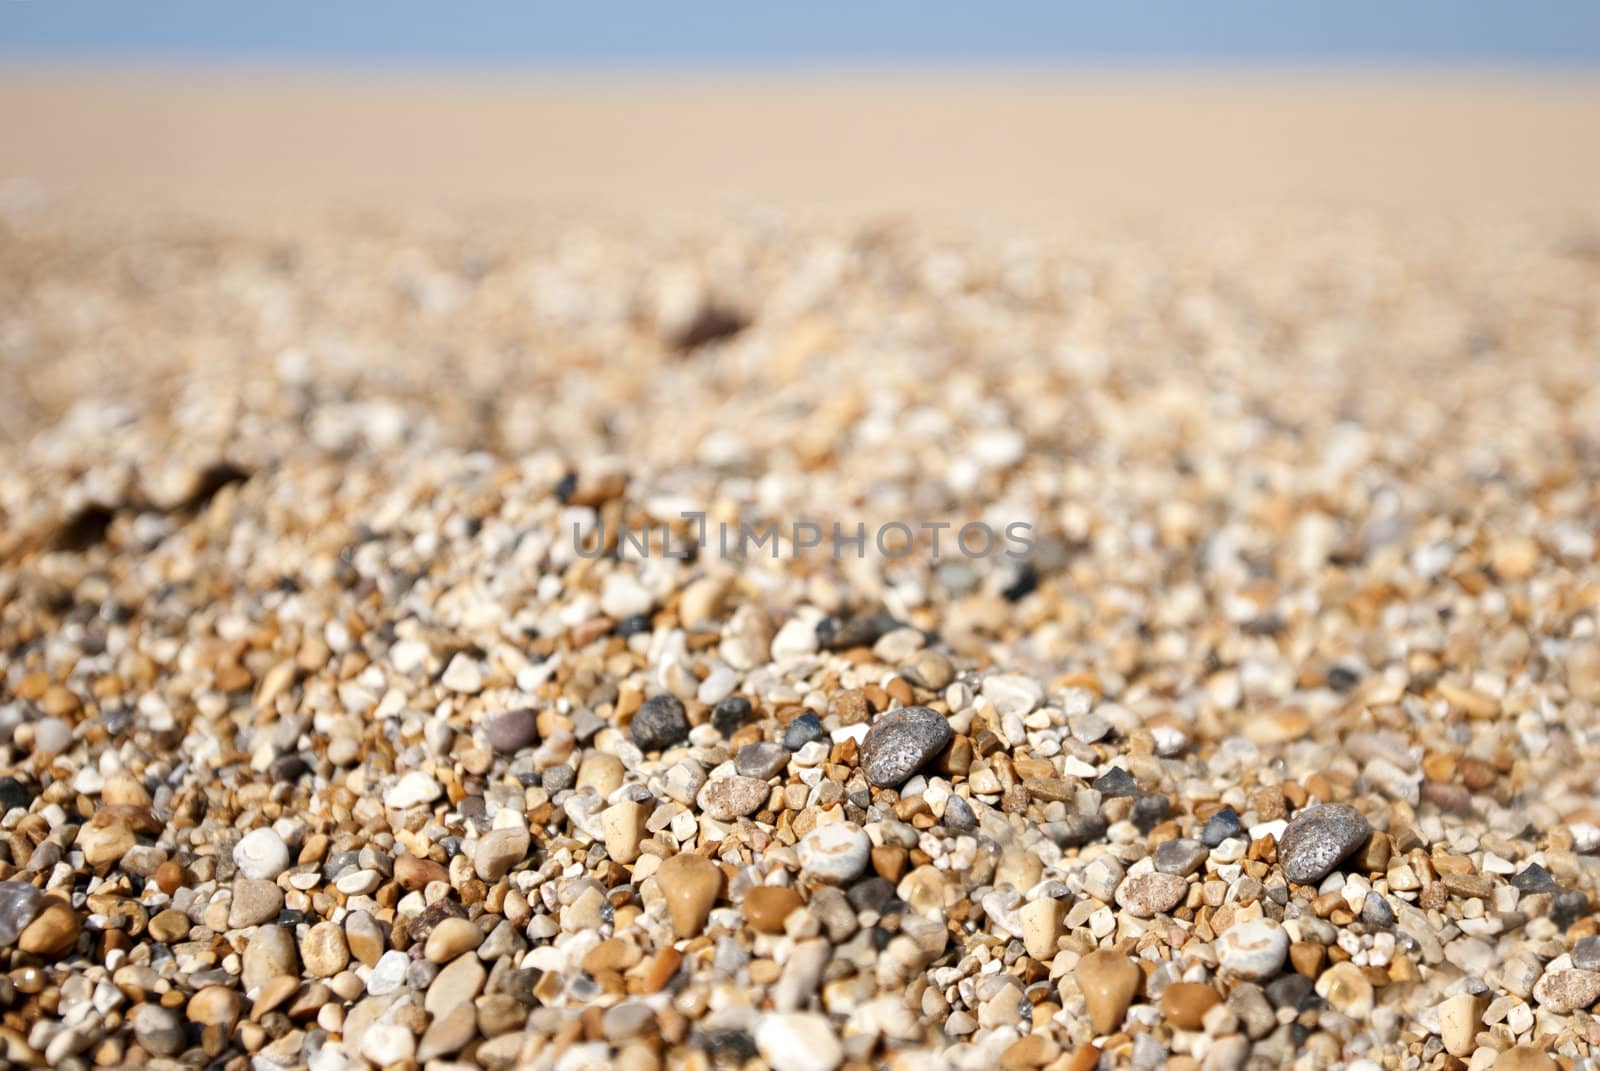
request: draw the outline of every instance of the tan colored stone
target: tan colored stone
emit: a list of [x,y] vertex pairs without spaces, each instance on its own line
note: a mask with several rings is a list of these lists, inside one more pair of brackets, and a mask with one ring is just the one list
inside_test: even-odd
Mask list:
[[1127,1010],[1143,981],[1142,971],[1127,955],[1111,950],[1098,950],[1081,957],[1074,969],[1074,976],[1086,1002],[1092,1028],[1096,1035],[1109,1035],[1120,1027]]
[[664,861],[656,872],[656,879],[667,902],[670,917],[678,937],[692,937],[700,932],[719,895],[723,881],[722,871],[715,863],[705,857],[690,853],[680,853]]

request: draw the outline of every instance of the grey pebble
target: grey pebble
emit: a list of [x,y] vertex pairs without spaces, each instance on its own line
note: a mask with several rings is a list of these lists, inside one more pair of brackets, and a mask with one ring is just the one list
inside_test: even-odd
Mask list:
[[1574,968],[1583,970],[1600,971],[1600,936],[1590,936],[1582,939],[1574,946],[1571,957]]
[[787,767],[790,757],[789,751],[781,745],[767,741],[750,743],[740,748],[735,758],[737,772],[742,776],[765,780],[777,775]]
[[959,796],[951,796],[946,802],[943,818],[943,823],[948,830],[955,832],[966,832],[974,830],[977,825],[976,817],[966,799]]
[[880,787],[899,788],[920,768],[939,754],[952,738],[953,732],[946,718],[934,710],[924,707],[908,707],[892,710],[882,715],[871,726],[860,745],[861,765],[869,781]]
[[575,784],[577,771],[573,766],[563,763],[546,768],[541,775],[541,785],[547,792],[554,793],[572,788]]
[[1186,838],[1177,838],[1160,843],[1154,853],[1154,864],[1158,871],[1179,876],[1186,876],[1199,868],[1209,855],[1209,849],[1199,841]]
[[537,718],[534,711],[523,709],[502,714],[490,720],[485,728],[485,739],[495,751],[505,754],[511,754],[533,745],[538,741]]
[[644,751],[660,751],[669,748],[687,738],[690,728],[683,703],[671,694],[661,694],[646,700],[635,713],[630,724],[630,731],[633,742]]
[[1296,812],[1279,839],[1278,850],[1280,864],[1286,876],[1297,884],[1312,884],[1320,881],[1367,840],[1372,828],[1364,816],[1347,804],[1329,804],[1308,807]]
[[1396,921],[1395,913],[1386,899],[1380,894],[1374,891],[1369,891],[1364,899],[1361,915],[1362,921],[1371,926],[1383,929],[1393,928]]
[[0,881],[0,948],[9,947],[15,943],[23,930],[32,922],[44,905],[44,896],[36,887],[26,882]]
[[808,711],[794,718],[787,727],[783,740],[783,746],[790,751],[797,751],[810,742],[825,738],[827,734],[820,720],[814,712]]

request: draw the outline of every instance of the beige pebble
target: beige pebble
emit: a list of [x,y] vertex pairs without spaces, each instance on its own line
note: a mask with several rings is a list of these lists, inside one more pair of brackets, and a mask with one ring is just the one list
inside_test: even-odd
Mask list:
[[1120,1027],[1127,1010],[1143,981],[1142,971],[1127,955],[1110,950],[1097,950],[1081,957],[1074,969],[1074,976],[1086,1003],[1092,1027],[1096,1035],[1109,1035]]
[[656,872],[656,879],[666,900],[674,928],[679,937],[690,937],[699,933],[720,893],[723,877],[720,867],[705,857],[690,853],[680,853],[664,861]]

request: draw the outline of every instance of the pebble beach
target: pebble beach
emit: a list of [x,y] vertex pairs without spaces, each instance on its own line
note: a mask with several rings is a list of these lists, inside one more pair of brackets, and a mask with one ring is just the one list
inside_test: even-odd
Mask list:
[[[0,600],[0,1063],[16,1067],[541,1069],[851,1071],[1321,1068],[1552,1071],[1600,1062],[1600,408],[1600,224],[1293,208],[1181,230],[1108,226],[1052,237],[955,236],[902,220],[833,222],[753,210],[708,223],[360,213],[313,225],[63,213],[11,188],[0,219]],[[742,555],[699,544],[686,513],[720,526],[778,526],[779,539]],[[795,545],[796,521],[910,531],[911,542]],[[960,529],[1029,532],[1026,555],[951,547]]]

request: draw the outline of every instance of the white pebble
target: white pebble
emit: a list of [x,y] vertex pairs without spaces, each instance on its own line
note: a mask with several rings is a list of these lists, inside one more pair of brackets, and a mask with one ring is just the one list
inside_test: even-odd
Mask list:
[[281,836],[271,828],[259,828],[245,835],[234,847],[233,859],[240,872],[247,878],[262,880],[274,880],[290,866],[289,851]]

